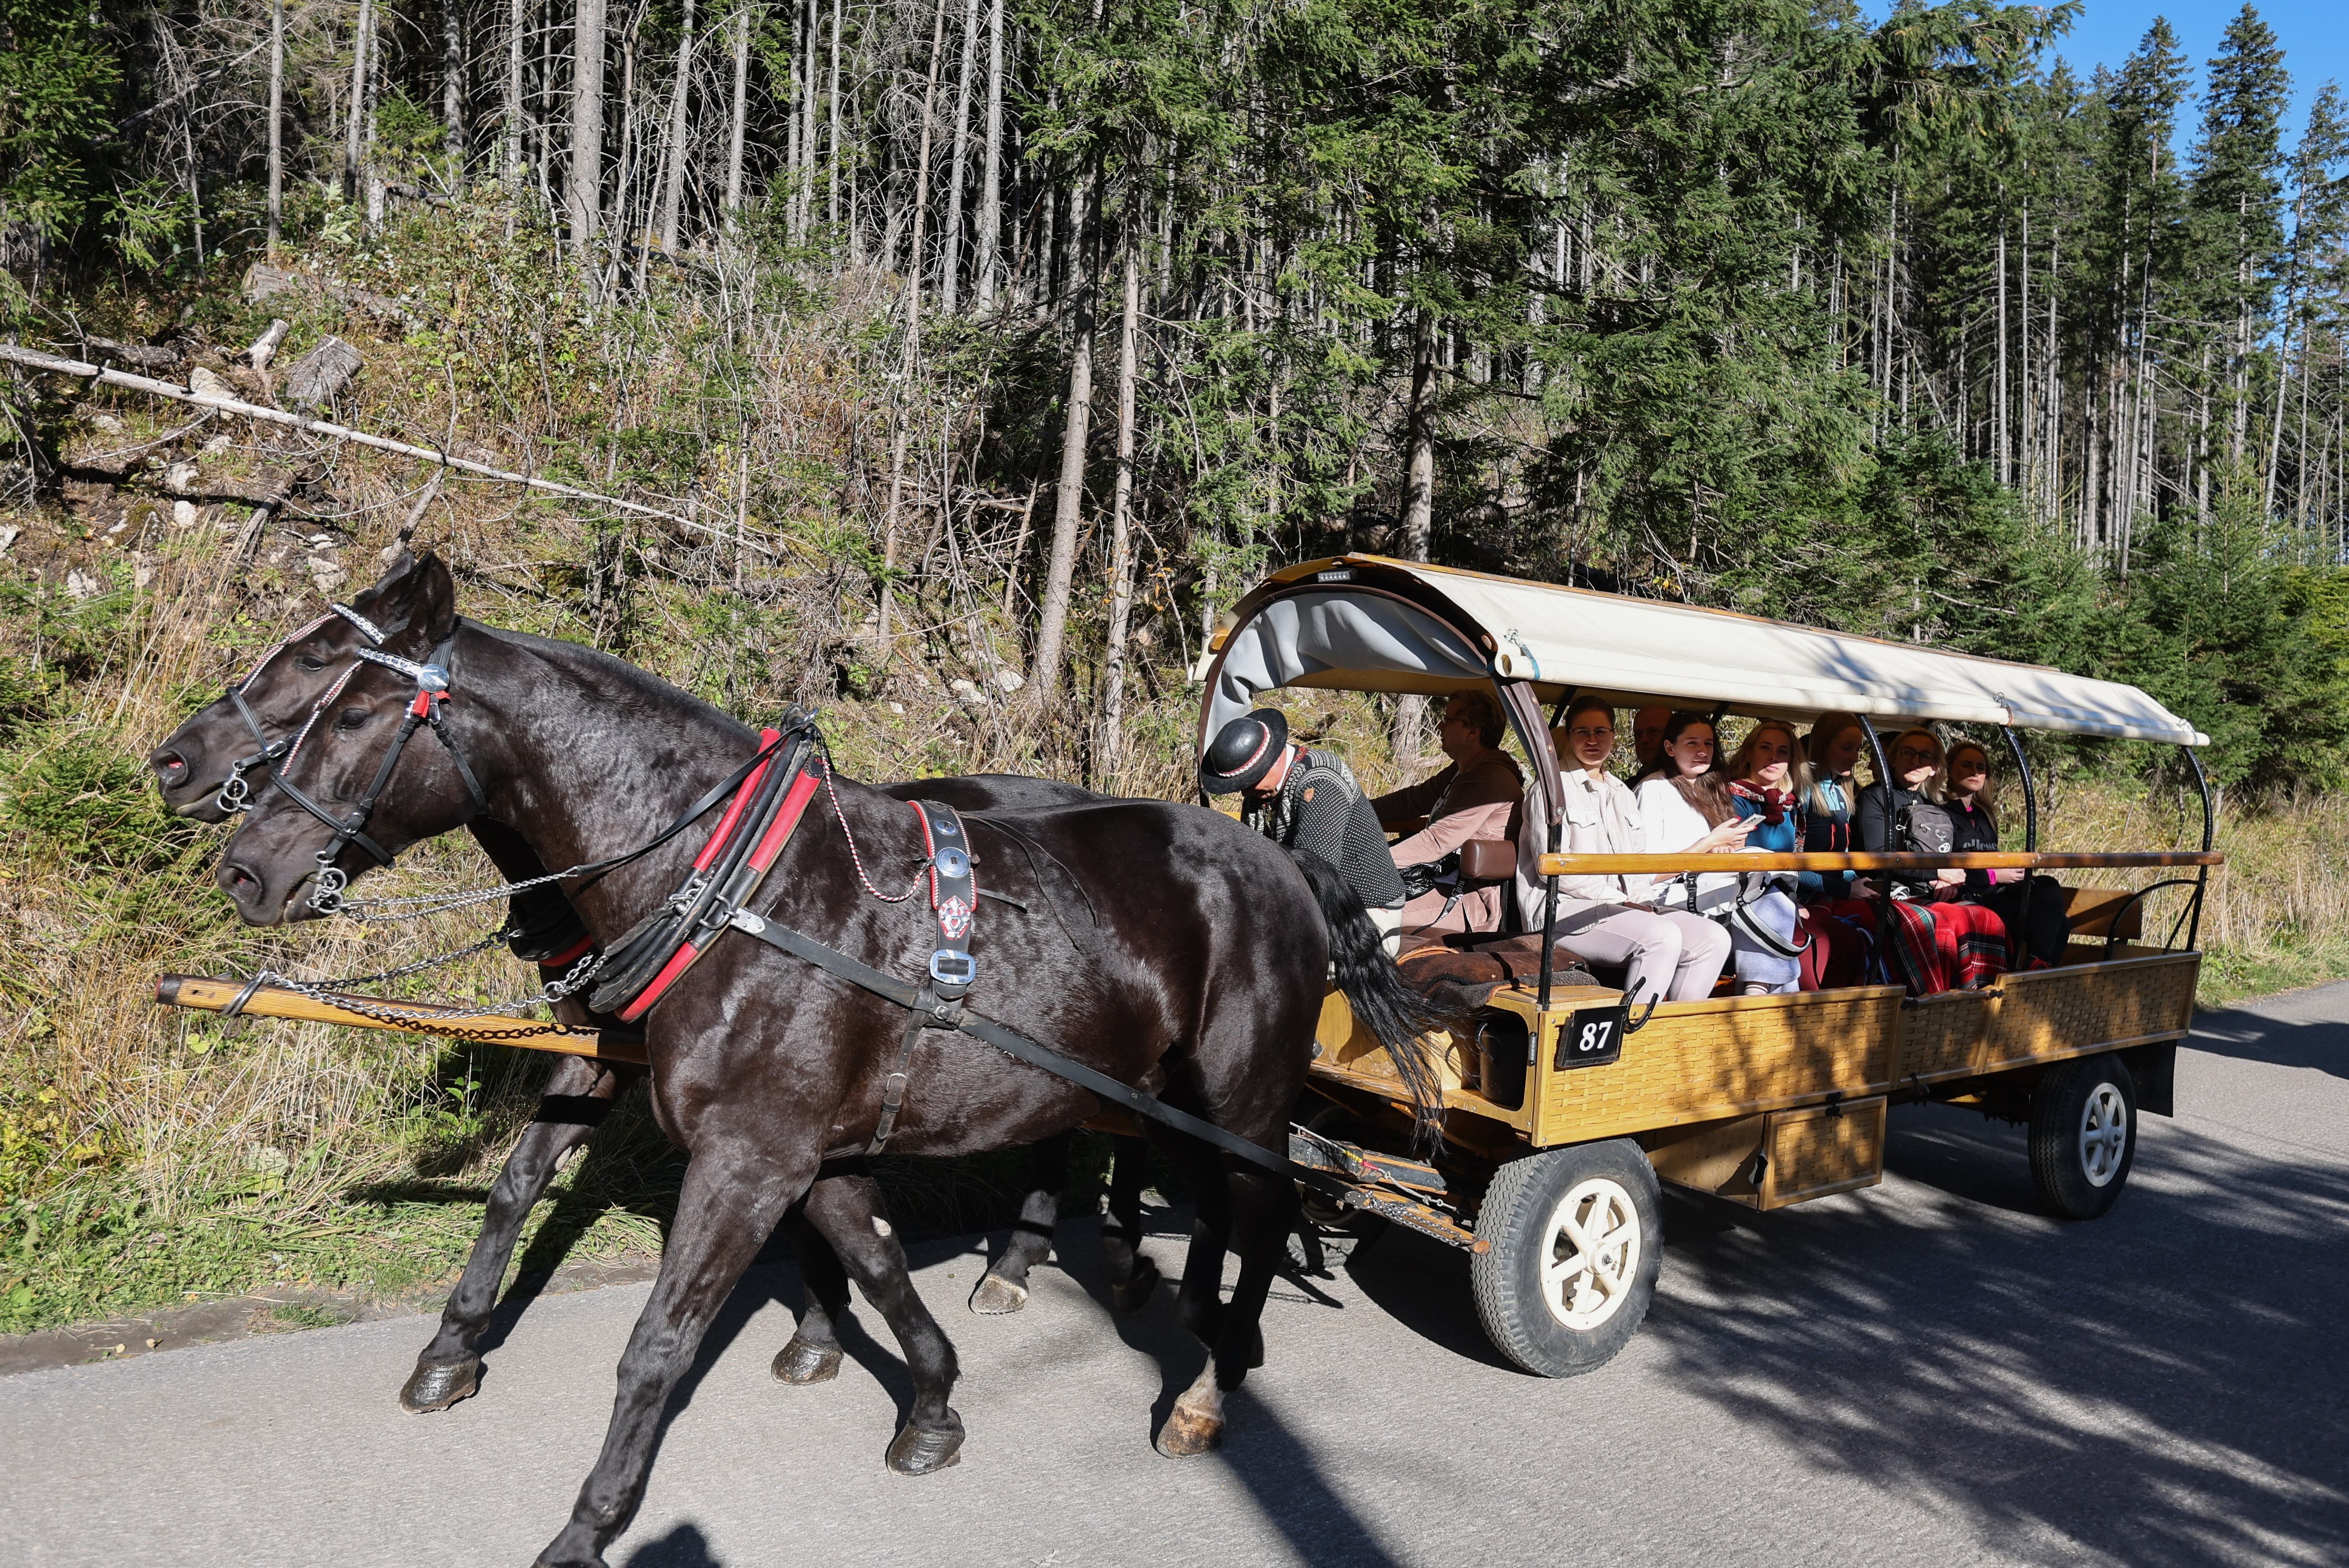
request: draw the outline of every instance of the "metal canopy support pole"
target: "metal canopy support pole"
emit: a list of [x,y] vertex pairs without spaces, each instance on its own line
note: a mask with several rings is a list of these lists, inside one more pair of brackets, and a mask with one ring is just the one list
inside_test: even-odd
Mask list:
[[[2190,745],[2182,748],[2199,789],[2203,810],[2202,851],[2207,853],[2212,849],[2215,838],[2215,801],[2208,776],[2194,748]],[[2199,930],[2209,878],[2209,868],[2206,864],[2198,873],[2189,934],[2189,950],[2199,950]]]
[[[2025,852],[2035,852],[2037,846],[2037,806],[2034,784],[2027,760],[2014,728],[2010,725],[2000,727],[2018,772],[2023,789],[2025,815]],[[2027,961],[2030,956],[2030,934],[2033,929],[2032,910],[2038,877],[2027,870],[2023,874],[2022,891],[2018,904],[2019,933],[2010,933],[2010,947],[2018,935]],[[2052,965],[2064,955],[2058,953],[2046,960]]]
[[2002,732],[2006,740],[2023,788],[2025,814],[2025,852],[2035,852],[2037,846],[2037,805],[2034,781],[2018,736],[2012,726],[2002,726]]
[[[1887,833],[1886,850],[1897,849],[1890,837],[1895,823],[1892,773],[1879,737],[1868,714],[1857,712],[1856,716],[1868,743],[1877,778],[1874,787],[1883,791]],[[1893,972],[1890,884],[1889,879],[1878,903],[1878,957],[1884,979],[1889,983]],[[1853,806],[1853,831],[1857,841],[1861,798],[1856,789]]]
[[[1547,729],[1533,735],[1525,734],[1526,715],[1538,721],[1541,708],[1527,682],[1499,683],[1505,709],[1517,722],[1522,744],[1527,745],[1549,816],[1545,845],[1548,853],[1557,853],[1563,805],[1558,761]],[[1554,873],[1544,878],[1545,906],[1537,1008],[1546,1013],[1551,1002],[1555,909],[1558,878]],[[1562,693],[1550,728],[1554,728],[1578,688],[1568,685]],[[1538,1025],[1533,1033],[1536,1049],[1541,1043]],[[1512,698],[1523,693],[1523,708]]]

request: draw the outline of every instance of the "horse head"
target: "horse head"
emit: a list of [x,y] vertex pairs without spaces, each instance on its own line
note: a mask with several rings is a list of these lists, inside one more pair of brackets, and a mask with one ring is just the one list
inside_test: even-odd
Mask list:
[[[336,609],[314,619],[271,649],[226,693],[182,722],[147,758],[166,803],[176,814],[205,822],[220,822],[234,813],[221,793],[234,779],[251,787],[265,787],[265,769],[260,755],[265,745],[239,712],[233,693],[241,688],[255,723],[270,738],[293,736],[361,648],[375,645],[366,625],[384,631],[394,618],[390,599],[419,572],[447,572],[429,554],[421,560],[403,552],[383,577],[349,602],[350,616]],[[262,779],[244,777],[259,769]]]
[[271,656],[229,698],[226,726],[205,710],[158,751],[169,751],[201,726],[199,739],[176,754],[191,772],[189,752],[218,758],[236,727],[267,781],[255,780],[243,823],[224,851],[216,879],[248,924],[269,925],[331,913],[330,892],[412,844],[463,824],[481,806],[460,760],[457,741],[410,748],[407,743],[429,718],[448,673],[429,663],[455,635],[454,586],[446,564],[429,552],[400,560],[332,626],[311,629]]

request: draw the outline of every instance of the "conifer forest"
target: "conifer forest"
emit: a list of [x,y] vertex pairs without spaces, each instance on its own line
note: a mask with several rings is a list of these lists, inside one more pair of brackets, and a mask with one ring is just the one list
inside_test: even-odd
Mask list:
[[[259,1044],[157,1016],[152,975],[299,962],[319,975],[378,968],[478,932],[242,932],[208,891],[217,841],[159,808],[143,754],[288,629],[367,583],[402,542],[441,551],[471,615],[608,648],[757,723],[790,701],[823,705],[845,769],[880,779],[999,768],[1187,799],[1202,651],[1235,600],[1272,567],[1352,549],[1686,602],[2064,667],[2136,684],[2201,727],[2227,805],[2205,987],[2302,983],[2349,968],[2349,104],[2246,4],[2205,60],[2156,19],[2123,64],[2085,75],[2062,62],[2078,7],[1904,0],[1880,19],[1833,0],[0,0],[0,343],[284,410],[295,424],[229,416],[10,360],[0,385],[0,1315],[12,1326],[340,1264],[326,1258],[364,1178],[425,1183],[490,1168],[528,1105],[528,1068],[305,1027]],[[2064,847],[2168,844],[2200,828],[2184,778],[2160,775],[2147,827],[2148,748],[2033,738],[2046,808]],[[1353,698],[1316,710],[1373,784],[1419,776],[1433,742],[1413,700]],[[620,1123],[593,1183],[623,1230],[658,1137]],[[465,1238],[399,1195],[401,1266],[430,1275]],[[436,848],[400,875],[449,881],[482,868]],[[465,984],[507,995],[518,966],[482,958]],[[204,1226],[240,1204],[270,1217],[254,1234]]]
[[[2349,108],[2330,84],[2288,125],[2286,46],[2247,4],[2209,61],[2188,60],[2159,20],[2124,66],[2083,78],[2056,59],[2075,8],[1905,4],[1878,24],[1837,4],[1215,5],[795,0],[715,8],[688,0],[218,0],[114,11],[65,0],[6,0],[1,208],[16,336],[80,352],[107,315],[228,295],[252,262],[299,253],[409,302],[398,322],[441,363],[445,407],[392,415],[416,432],[486,418],[548,448],[532,459],[690,508],[713,584],[730,590],[794,513],[828,512],[885,647],[909,624],[903,584],[948,564],[966,598],[1018,611],[987,655],[1051,698],[1084,666],[1108,772],[1135,642],[1174,662],[1264,561],[1352,547],[1688,599],[2126,675],[2210,728],[2229,782],[2330,780],[2349,719],[2338,680],[2349,482],[2343,322]],[[61,459],[21,418],[12,481],[29,501]],[[598,386],[596,432],[559,407],[585,379]]]

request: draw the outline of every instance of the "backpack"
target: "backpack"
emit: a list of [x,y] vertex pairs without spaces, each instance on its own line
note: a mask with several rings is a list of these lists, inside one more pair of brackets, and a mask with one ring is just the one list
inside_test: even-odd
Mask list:
[[1906,852],[1940,854],[1951,853],[1954,843],[1954,820],[1945,809],[1921,799],[1900,809],[1896,820],[1896,833]]

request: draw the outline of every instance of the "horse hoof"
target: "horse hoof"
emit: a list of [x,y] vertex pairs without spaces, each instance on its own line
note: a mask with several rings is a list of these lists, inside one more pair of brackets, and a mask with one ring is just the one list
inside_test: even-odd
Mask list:
[[1137,1255],[1131,1278],[1124,1283],[1112,1285],[1112,1302],[1118,1311],[1130,1314],[1138,1311],[1150,1301],[1160,1280],[1159,1270],[1147,1255]]
[[965,1434],[960,1430],[932,1430],[909,1425],[901,1430],[887,1449],[888,1468],[904,1476],[923,1476],[957,1465]]
[[1003,1315],[1018,1312],[1024,1306],[1030,1294],[1026,1287],[990,1272],[982,1278],[970,1301],[970,1310],[980,1315]]
[[1189,1458],[1206,1454],[1219,1446],[1225,1424],[1221,1418],[1195,1411],[1178,1402],[1171,1413],[1159,1436],[1157,1446],[1160,1452],[1168,1458]]
[[774,1358],[771,1369],[775,1379],[791,1386],[808,1386],[831,1380],[838,1376],[843,1357],[842,1349],[836,1345],[819,1346],[807,1342],[795,1336]]
[[419,1362],[399,1395],[400,1406],[409,1413],[428,1413],[444,1409],[478,1391],[479,1358],[470,1357],[459,1362],[441,1364]]

